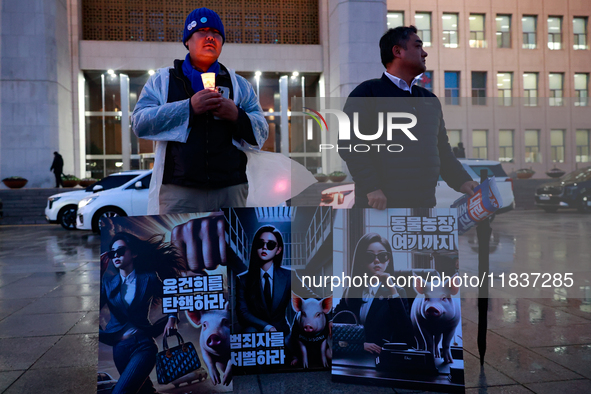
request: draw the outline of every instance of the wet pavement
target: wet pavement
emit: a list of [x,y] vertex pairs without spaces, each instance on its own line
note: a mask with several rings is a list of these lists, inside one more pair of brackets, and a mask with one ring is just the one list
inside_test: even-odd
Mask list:
[[[495,276],[489,307],[488,344],[484,368],[480,368],[476,343],[478,315],[474,289],[465,291],[462,307],[466,393],[590,393],[591,386],[591,216],[570,212],[552,214],[536,211],[514,211],[498,217],[492,224],[490,267],[495,274],[528,273],[574,273],[574,286],[555,286],[520,289],[500,288],[500,278]],[[99,258],[100,238],[87,232],[67,231],[56,225],[0,226],[0,393],[95,393],[98,338]],[[234,391],[238,393],[354,393],[387,393],[412,391],[331,383],[329,373],[283,374],[235,377]],[[460,237],[460,270],[469,274],[478,273],[475,233]]]

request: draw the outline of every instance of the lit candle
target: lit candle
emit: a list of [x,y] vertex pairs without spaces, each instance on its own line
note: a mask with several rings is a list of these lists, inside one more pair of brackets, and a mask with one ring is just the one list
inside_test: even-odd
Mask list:
[[211,72],[207,72],[209,73],[202,73],[201,75],[203,83],[205,89],[208,89],[214,91],[215,89],[215,73]]

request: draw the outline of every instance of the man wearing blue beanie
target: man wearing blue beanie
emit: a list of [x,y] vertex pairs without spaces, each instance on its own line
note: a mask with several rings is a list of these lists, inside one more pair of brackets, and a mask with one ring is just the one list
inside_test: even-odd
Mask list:
[[[218,62],[225,39],[224,26],[218,14],[208,8],[199,8],[191,12],[186,20],[183,32],[183,43],[189,52],[184,60],[174,60],[174,67],[161,69],[152,75],[144,87],[132,115],[132,128],[138,137],[156,141],[154,168],[149,193],[148,214],[187,213],[216,211],[224,207],[245,207],[248,191],[246,168],[247,158],[243,150],[260,149],[268,136],[268,126],[252,85],[242,77]],[[215,90],[205,89],[202,77],[206,72],[215,74]]]

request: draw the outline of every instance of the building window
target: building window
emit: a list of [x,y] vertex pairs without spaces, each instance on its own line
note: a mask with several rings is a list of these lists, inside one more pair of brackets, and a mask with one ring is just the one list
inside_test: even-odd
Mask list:
[[550,16],[548,19],[548,48],[552,50],[558,50],[562,49],[562,17],[558,16]]
[[388,29],[395,28],[400,26],[404,26],[404,13],[402,12],[388,12],[387,15],[387,25]]
[[471,48],[486,48],[485,33],[485,14],[471,14],[469,17],[469,23],[470,33],[469,44]]
[[499,162],[508,162],[512,163],[514,159],[514,130],[499,130]]
[[549,76],[549,89],[550,87],[549,104],[551,106],[563,106],[563,87],[564,73],[550,73]]
[[444,72],[445,88],[445,101],[446,105],[459,105],[459,72]]
[[472,105],[486,105],[486,82],[487,72],[472,72]]
[[423,47],[432,47],[431,20],[431,13],[423,12],[417,12],[415,15],[415,26],[417,29],[417,34],[423,42]]
[[551,130],[551,158],[553,162],[563,163],[565,155],[565,143],[564,139],[565,135],[565,130]]
[[458,143],[462,142],[461,135],[461,130],[452,129],[448,129],[447,131],[450,147],[454,148],[458,146]]
[[513,72],[504,72],[502,73],[497,73],[497,92],[498,102],[500,106],[512,106],[512,88]]
[[588,106],[588,90],[589,74],[585,73],[575,73],[574,76],[575,98],[574,106]]
[[576,132],[576,162],[587,162],[591,161],[591,155],[590,157],[591,147],[591,131],[587,129],[577,129]]
[[542,161],[539,144],[539,130],[525,130],[525,163],[538,163]]
[[573,20],[573,27],[574,39],[573,50],[583,50],[588,49],[587,44],[587,17],[574,17]]
[[511,48],[511,15],[497,15],[496,20],[496,28],[497,48]]
[[431,92],[433,92],[433,79],[432,74],[433,76],[433,71],[425,71],[420,79],[417,84],[422,87],[430,91]]
[[524,106],[537,106],[538,90],[538,73],[523,73],[524,93]]
[[443,46],[449,48],[457,48],[459,40],[458,35],[458,14],[454,14],[444,13],[442,17],[443,37]]
[[473,149],[472,154],[472,158],[487,159],[487,130],[473,130],[472,135],[472,143]]
[[523,40],[522,49],[535,49],[537,46],[537,16],[523,16],[522,19]]

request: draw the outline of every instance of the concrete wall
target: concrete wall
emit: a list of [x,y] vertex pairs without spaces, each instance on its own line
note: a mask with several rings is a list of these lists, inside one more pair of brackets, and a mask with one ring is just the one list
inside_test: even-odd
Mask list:
[[[80,70],[146,70],[164,67],[171,67],[174,59],[184,59],[188,52],[181,43],[146,42],[80,41]],[[229,44],[224,44],[219,61],[225,65],[238,71],[271,71],[291,73],[295,70],[302,72],[322,72],[322,47],[318,45]]]
[[0,47],[0,177],[21,176],[29,180],[28,187],[52,186],[53,176],[49,171],[54,151],[58,151],[63,155],[65,163],[64,172],[69,173],[74,171],[73,152],[71,65],[66,0],[1,0]]

